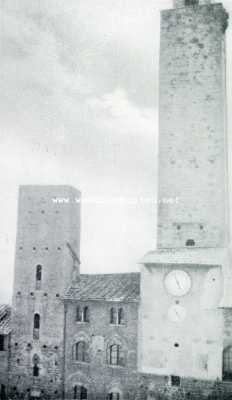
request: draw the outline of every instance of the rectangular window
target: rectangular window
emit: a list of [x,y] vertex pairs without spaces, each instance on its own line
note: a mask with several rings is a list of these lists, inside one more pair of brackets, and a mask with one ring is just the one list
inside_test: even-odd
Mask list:
[[5,350],[4,345],[4,335],[0,335],[0,351],[4,351]]
[[178,376],[171,376],[171,385],[174,386],[180,386],[180,377]]

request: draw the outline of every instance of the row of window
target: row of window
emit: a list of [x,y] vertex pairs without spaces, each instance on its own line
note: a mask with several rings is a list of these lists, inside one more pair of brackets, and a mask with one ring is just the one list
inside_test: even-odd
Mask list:
[[[110,324],[118,325],[122,325],[125,324],[125,315],[124,310],[121,306],[120,308],[112,307],[110,310],[110,314],[109,319]],[[78,306],[76,310],[76,321],[79,322],[90,322],[90,311],[88,306],[83,306],[85,307]]]
[[[116,366],[125,366],[125,351],[123,351],[122,346],[118,344],[113,343],[108,347],[107,352],[107,361],[109,365]],[[89,357],[88,344],[84,341],[78,341],[74,346],[74,360],[81,362],[89,362]]]
[[[115,309],[117,308],[112,307],[110,310],[110,324],[114,324],[123,325],[125,321],[124,316],[124,312],[123,308]],[[82,308],[78,306],[77,309],[76,320],[79,322],[90,322],[90,318],[89,307],[86,306]],[[40,315],[37,313],[34,314],[33,333],[33,338],[38,340],[39,339],[40,319]]]
[[[88,393],[87,389],[83,386],[76,385],[73,390],[73,398],[76,400],[87,400],[88,398]],[[120,393],[116,392],[111,392],[107,394],[106,400],[121,400],[121,398]]]

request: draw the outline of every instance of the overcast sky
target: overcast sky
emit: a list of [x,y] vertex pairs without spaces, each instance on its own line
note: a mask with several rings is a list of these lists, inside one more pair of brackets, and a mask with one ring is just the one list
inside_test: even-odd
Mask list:
[[[0,181],[1,185],[0,208],[0,302],[10,302],[12,291],[16,227],[17,192],[19,184],[68,184],[80,189],[84,198],[106,199],[106,204],[82,204],[81,272],[110,272],[135,271],[143,254],[155,247],[155,204],[141,202],[132,205],[130,199],[143,197],[150,198],[155,196],[156,187],[157,141],[158,124],[157,117],[158,83],[159,11],[163,8],[170,8],[172,0],[1,0],[0,65]],[[228,73],[231,65],[230,47],[232,42],[231,28],[227,32]],[[232,0],[223,2],[232,15]],[[123,197],[125,201],[111,203],[109,199]],[[231,95],[231,79],[229,78],[229,94]]]

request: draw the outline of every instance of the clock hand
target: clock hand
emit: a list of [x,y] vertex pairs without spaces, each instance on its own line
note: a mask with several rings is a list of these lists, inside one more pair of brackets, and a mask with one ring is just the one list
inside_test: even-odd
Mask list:
[[180,285],[179,281],[175,275],[175,278],[176,282],[180,289],[182,289],[181,285]]

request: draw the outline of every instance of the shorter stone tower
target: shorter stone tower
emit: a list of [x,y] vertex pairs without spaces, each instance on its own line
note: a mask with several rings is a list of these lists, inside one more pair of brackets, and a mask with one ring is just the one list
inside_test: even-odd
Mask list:
[[61,398],[64,366],[63,351],[64,311],[62,299],[65,290],[70,283],[75,271],[79,257],[80,227],[80,192],[70,186],[21,186],[19,193],[18,214],[13,301],[11,350],[10,363],[10,391],[21,394],[26,392],[33,397],[37,397],[44,393],[53,398]]

